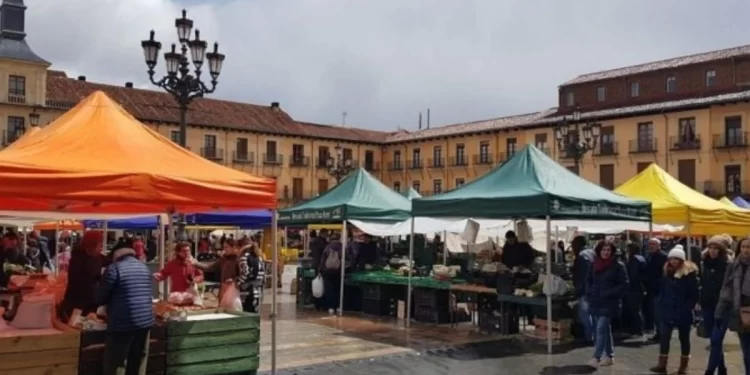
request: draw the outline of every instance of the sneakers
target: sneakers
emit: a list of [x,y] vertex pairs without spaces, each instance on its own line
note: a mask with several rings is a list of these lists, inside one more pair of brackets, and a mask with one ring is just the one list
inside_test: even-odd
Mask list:
[[608,358],[603,359],[599,362],[599,366],[602,367],[610,366],[614,365],[614,359],[612,358],[606,357]]
[[587,362],[587,365],[595,369],[599,368],[600,362],[598,359],[594,358],[593,358]]

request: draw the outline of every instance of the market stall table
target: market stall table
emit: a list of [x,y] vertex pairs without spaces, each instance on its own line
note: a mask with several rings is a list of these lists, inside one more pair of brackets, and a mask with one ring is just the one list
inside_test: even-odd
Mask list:
[[25,374],[40,374],[73,375],[78,374],[80,332],[67,326],[60,322],[54,320],[52,329],[13,329],[0,333],[0,374],[8,375]]

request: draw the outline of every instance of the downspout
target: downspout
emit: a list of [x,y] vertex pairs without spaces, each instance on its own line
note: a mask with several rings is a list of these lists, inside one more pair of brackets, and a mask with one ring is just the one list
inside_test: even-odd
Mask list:
[[225,154],[222,156],[224,160],[224,165],[225,165],[229,166],[230,160],[228,160],[229,158],[227,155],[227,154],[229,150],[229,137],[230,135],[228,130],[225,130],[225,148],[223,153]]
[[[664,119],[664,125],[665,123],[664,131],[664,135],[665,141],[664,139],[665,151],[665,161],[664,168],[666,172],[669,172],[669,156],[670,158],[669,149],[669,126],[668,117],[664,111],[662,111],[662,115]],[[658,164],[658,156],[657,158],[657,166]],[[658,150],[657,153],[658,155]]]
[[[312,165],[311,174],[310,185],[311,189],[309,198],[303,197],[304,199],[308,199],[313,197],[315,193],[314,194],[315,188],[315,182],[317,179],[317,170],[319,161],[313,159],[313,157],[311,156],[311,167]],[[311,141],[311,155],[313,155],[315,154],[314,149],[315,151],[315,141],[313,138]]]

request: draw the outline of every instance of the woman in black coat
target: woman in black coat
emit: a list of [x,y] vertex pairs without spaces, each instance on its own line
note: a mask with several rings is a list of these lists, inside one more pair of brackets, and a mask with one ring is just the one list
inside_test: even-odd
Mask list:
[[[588,363],[591,367],[610,366],[614,364],[614,352],[612,334],[612,319],[620,315],[622,298],[628,289],[628,275],[625,265],[616,259],[616,246],[610,241],[601,241],[595,249],[596,256],[586,278],[586,297],[589,304],[589,311],[593,317],[595,334],[593,358]],[[606,358],[602,359],[602,354],[606,354]]]
[[725,324],[719,325],[715,324],[715,310],[718,304],[721,290],[731,258],[727,251],[731,244],[731,236],[717,235],[708,239],[707,248],[702,255],[700,271],[700,304],[705,334],[709,336],[711,341],[710,352],[706,373],[712,375],[718,370],[718,375],[726,375],[727,371],[724,359],[723,348],[723,342],[727,328]]

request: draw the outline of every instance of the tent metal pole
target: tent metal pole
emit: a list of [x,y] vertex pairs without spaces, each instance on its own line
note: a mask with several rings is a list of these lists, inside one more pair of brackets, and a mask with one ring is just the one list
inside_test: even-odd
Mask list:
[[407,282],[407,290],[406,319],[406,327],[409,328],[411,319],[412,293],[412,279],[413,267],[414,247],[415,239],[414,241],[415,229],[415,219],[413,216],[410,221],[410,227],[409,250],[409,262],[408,266],[409,268]]
[[443,265],[447,265],[448,253],[447,242],[447,230],[444,230],[443,233],[443,239],[442,237],[443,242],[442,246],[443,250]]
[[348,242],[348,237],[347,222],[345,219],[342,224],[342,233],[341,237],[342,247],[341,266],[340,279],[340,285],[339,308],[339,316],[343,318],[344,295],[344,291],[345,287],[344,283],[346,270],[346,257]]
[[59,273],[59,256],[60,252],[59,239],[60,225],[60,221],[58,220],[55,224],[55,240],[54,242],[56,247],[55,252],[55,258],[54,265],[55,269],[54,274],[57,276]]
[[277,365],[276,361],[277,339],[277,305],[278,283],[279,278],[278,271],[279,253],[277,233],[278,227],[277,216],[277,211],[273,209],[272,214],[271,236],[273,240],[272,243],[272,293],[271,322],[271,374],[275,375]]
[[[160,235],[159,248],[159,258],[160,270],[163,269],[166,263],[166,259],[167,253],[166,249],[167,245],[166,234],[166,224],[163,216],[159,214],[158,218],[159,222],[159,231]],[[166,279],[159,283],[159,289],[161,296],[161,300],[166,301],[168,297],[167,296],[167,283]],[[167,217],[171,219],[171,214],[168,214]]]
[[[547,310],[547,348],[548,354],[552,354],[552,298],[551,294],[546,294]],[[552,276],[551,251],[547,251],[546,271],[547,275],[546,279],[546,283],[551,286],[552,284]],[[551,241],[551,219],[548,214],[546,217],[546,223],[547,243],[549,244]]]

